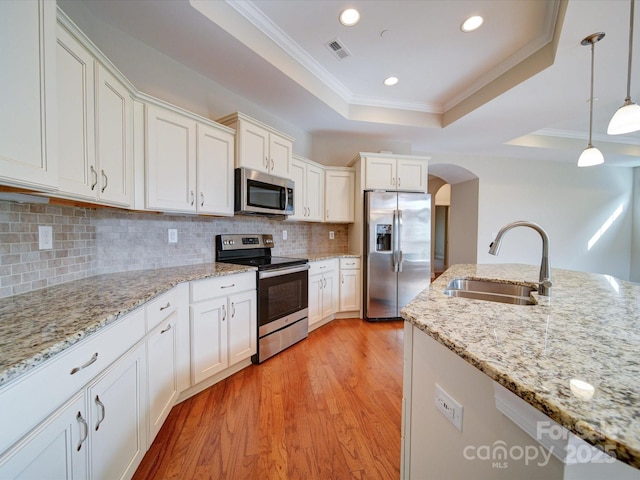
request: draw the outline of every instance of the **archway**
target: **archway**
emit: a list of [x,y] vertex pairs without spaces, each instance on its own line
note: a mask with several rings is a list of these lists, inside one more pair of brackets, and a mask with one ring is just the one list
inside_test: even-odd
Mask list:
[[[478,211],[479,178],[472,172],[462,167],[449,164],[429,164],[429,172],[428,193],[432,194],[432,264],[434,273],[432,278],[450,265],[464,263],[477,263]],[[450,188],[450,194],[447,199],[443,193]],[[443,258],[436,258],[436,246],[438,250],[437,257]],[[444,232],[439,229],[445,228]]]

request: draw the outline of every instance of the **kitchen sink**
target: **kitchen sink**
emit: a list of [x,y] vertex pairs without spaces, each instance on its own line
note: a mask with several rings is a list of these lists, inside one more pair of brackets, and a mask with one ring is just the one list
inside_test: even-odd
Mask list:
[[474,279],[459,277],[451,280],[444,292],[445,294],[450,296],[518,305],[537,305],[536,301],[532,298],[531,293],[537,289],[534,287],[520,284],[499,282],[490,280]]

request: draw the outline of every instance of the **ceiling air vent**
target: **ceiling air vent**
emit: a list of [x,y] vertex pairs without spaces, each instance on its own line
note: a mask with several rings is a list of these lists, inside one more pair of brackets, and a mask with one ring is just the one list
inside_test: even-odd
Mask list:
[[346,48],[341,42],[338,38],[330,41],[325,44],[334,55],[340,60],[341,60],[352,55],[350,53]]

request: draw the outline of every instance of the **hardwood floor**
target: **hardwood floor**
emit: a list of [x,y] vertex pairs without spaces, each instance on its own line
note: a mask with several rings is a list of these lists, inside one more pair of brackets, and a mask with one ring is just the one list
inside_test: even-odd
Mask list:
[[332,322],[310,333],[308,338],[261,364],[251,366],[174,407],[135,475],[133,479],[324,479],[398,479],[400,474],[400,433],[401,417],[403,325],[401,321],[370,323],[357,319],[340,319]]

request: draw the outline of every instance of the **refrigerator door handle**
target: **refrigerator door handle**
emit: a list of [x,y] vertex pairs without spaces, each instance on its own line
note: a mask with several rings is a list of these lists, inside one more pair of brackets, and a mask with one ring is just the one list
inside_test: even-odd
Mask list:
[[402,273],[403,259],[403,255],[401,247],[402,247],[402,233],[403,223],[402,214],[402,210],[398,210],[398,220],[397,241],[398,263],[398,267],[397,271]]
[[398,258],[397,254],[398,250],[398,210],[394,210],[393,213],[392,236],[391,243],[392,252],[393,268],[394,273],[398,273]]

